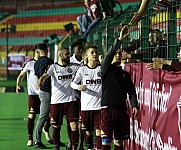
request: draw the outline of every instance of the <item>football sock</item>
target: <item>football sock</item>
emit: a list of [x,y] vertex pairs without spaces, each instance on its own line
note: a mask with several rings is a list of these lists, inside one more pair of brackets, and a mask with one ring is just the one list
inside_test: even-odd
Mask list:
[[102,145],[102,150],[110,150],[111,148],[111,146],[107,145]]
[[123,150],[123,146],[120,146],[114,145],[114,150]]
[[101,137],[102,136],[96,136],[96,147],[97,149],[101,149],[102,142]]
[[86,144],[88,149],[92,149],[93,147],[93,135],[88,136],[86,133]]
[[34,123],[35,119],[32,119],[28,118],[27,126],[28,130],[28,138],[29,140],[33,140],[33,135]]
[[79,131],[78,130],[76,131],[72,131],[71,134],[71,138],[72,148],[76,150],[79,142]]
[[60,128],[57,128],[53,127],[52,139],[53,139],[55,150],[59,150],[60,134]]

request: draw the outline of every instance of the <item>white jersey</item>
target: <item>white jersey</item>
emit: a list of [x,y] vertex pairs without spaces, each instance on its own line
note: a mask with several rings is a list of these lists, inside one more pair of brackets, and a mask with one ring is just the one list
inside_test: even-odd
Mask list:
[[70,87],[71,82],[73,77],[79,66],[71,63],[66,66],[62,66],[57,63],[54,64],[53,63],[47,71],[47,74],[51,76],[51,104],[65,103],[67,102],[76,101],[74,90]]
[[85,111],[88,110],[99,110],[101,107],[101,100],[102,90],[101,73],[101,66],[99,65],[95,68],[90,68],[87,66],[82,66],[78,69],[74,78],[71,84],[72,88],[77,89],[78,87],[78,85],[81,81],[81,85],[86,85],[86,89],[85,91],[81,91],[81,110]]
[[26,72],[27,74],[27,82],[28,94],[31,95],[38,95],[38,91],[36,87],[38,80],[39,79],[35,76],[34,65],[36,61],[35,59],[31,59],[27,61],[26,61],[23,66],[22,68],[22,72]]
[[78,61],[75,56],[75,54],[73,54],[70,58],[70,63],[75,63],[81,65],[83,63],[83,59],[82,61]]

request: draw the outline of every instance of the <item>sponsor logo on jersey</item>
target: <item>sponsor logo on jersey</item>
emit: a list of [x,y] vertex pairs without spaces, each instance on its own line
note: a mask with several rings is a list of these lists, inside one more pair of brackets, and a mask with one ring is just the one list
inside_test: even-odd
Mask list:
[[72,79],[72,74],[68,75],[66,75],[58,76],[58,80],[63,80]]
[[86,80],[86,84],[101,84],[101,79],[92,79],[90,80]]
[[67,72],[72,73],[73,71],[70,67],[69,69],[68,67]]

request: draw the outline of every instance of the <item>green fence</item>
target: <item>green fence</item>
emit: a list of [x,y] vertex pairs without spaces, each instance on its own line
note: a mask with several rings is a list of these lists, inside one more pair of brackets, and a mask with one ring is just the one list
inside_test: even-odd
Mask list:
[[[143,54],[141,59],[137,60],[147,62],[151,61],[152,57],[158,56],[167,59],[176,59],[176,52],[181,39],[181,4],[180,0],[171,0],[175,1],[168,6],[155,10],[155,5],[157,1],[153,0],[150,4],[149,7],[144,15],[138,25],[132,26],[129,28],[130,32],[130,36],[124,41],[122,45],[123,49],[128,46],[135,45],[134,49],[129,53],[135,54],[139,53]],[[88,44],[94,44],[98,46],[99,54],[105,54],[110,46],[113,44],[115,38],[118,37],[122,25],[128,24],[133,15],[133,13],[139,9],[139,3],[126,3],[122,4],[123,12],[119,16],[115,18],[109,17],[99,23],[90,33],[87,40]],[[59,10],[63,14],[68,11],[72,14],[82,13],[83,7],[76,7],[78,8],[70,9],[66,8],[62,9],[48,10],[37,10],[31,11],[27,11],[27,13],[23,11],[18,13],[16,17],[24,17],[20,15],[29,15],[33,16],[45,14],[50,15],[56,15]],[[6,35],[0,42],[1,45],[0,48],[3,47],[3,49],[12,45],[17,45],[21,43],[26,44],[26,40],[30,44],[31,44],[43,41],[43,38],[47,39],[49,37],[39,37],[25,38],[25,37],[17,39],[15,38],[11,38],[7,41]],[[82,36],[78,34],[71,34],[61,45],[64,47],[71,47],[73,42]],[[6,52],[4,51],[0,53],[0,58],[3,64],[7,64],[6,57]],[[0,78],[4,78],[2,74],[6,75],[6,68],[1,68],[0,74]],[[154,52],[159,50],[159,54]],[[118,8],[115,8],[117,12]],[[130,63],[133,60],[129,60]]]
[[[162,57],[166,59],[176,59],[176,53],[178,49],[178,46],[181,40],[181,2],[176,0],[169,3],[169,5],[162,7],[158,7],[156,4],[157,1],[152,1],[149,6],[141,21],[136,25],[129,28],[130,32],[130,36],[124,41],[122,45],[123,49],[131,45],[135,45],[130,53],[141,53],[142,55],[141,61],[147,62],[151,61],[152,57]],[[99,54],[105,54],[108,49],[113,43],[115,38],[118,37],[121,26],[129,23],[129,22],[132,17],[133,13],[139,9],[139,5],[129,5],[122,13],[119,17],[115,18],[108,17],[108,18],[104,20],[95,27],[89,34],[87,42],[90,44],[96,44],[99,50]],[[62,45],[67,47],[67,46],[72,44],[72,42],[81,37],[75,34],[68,38]]]

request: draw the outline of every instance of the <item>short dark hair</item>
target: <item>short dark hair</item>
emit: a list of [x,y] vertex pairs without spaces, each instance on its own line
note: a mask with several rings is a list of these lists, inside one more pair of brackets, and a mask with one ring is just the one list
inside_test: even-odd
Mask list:
[[75,41],[77,42],[74,42],[71,46],[72,51],[75,47],[80,47],[78,48],[83,49],[83,44],[81,42]]
[[69,52],[69,48],[65,47],[67,48],[59,48],[58,51],[68,50]]
[[95,45],[90,46],[86,47],[86,51],[85,49],[86,52],[91,48],[98,50],[98,47]]
[[39,43],[35,45],[35,49],[46,50],[48,50],[48,45],[45,43]]
[[90,45],[92,46],[87,46],[86,49],[93,48],[93,49],[97,49],[99,48],[95,45]]

